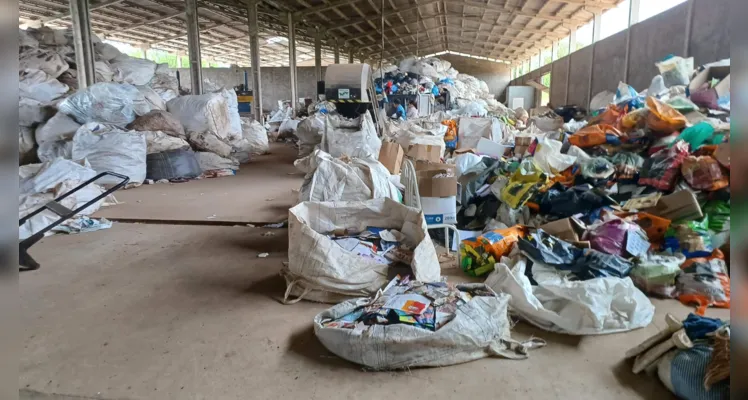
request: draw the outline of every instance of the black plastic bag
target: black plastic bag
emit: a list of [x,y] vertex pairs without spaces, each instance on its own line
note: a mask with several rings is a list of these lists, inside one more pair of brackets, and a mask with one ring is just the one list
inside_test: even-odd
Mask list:
[[619,256],[607,254],[593,249],[585,249],[581,257],[577,258],[574,266],[570,270],[581,280],[585,280],[602,277],[612,277],[623,278],[629,275],[634,266],[631,262]]
[[541,229],[537,229],[535,232],[531,233],[527,239],[521,237],[518,243],[520,250],[533,259],[546,264],[556,266],[569,266],[573,265],[578,257],[581,256],[582,251],[567,242],[550,235]]
[[190,179],[195,178],[201,175],[202,171],[193,151],[190,149],[177,149],[158,153],[148,154],[146,158],[146,178],[151,179],[155,181],[165,179],[169,180],[178,179]]

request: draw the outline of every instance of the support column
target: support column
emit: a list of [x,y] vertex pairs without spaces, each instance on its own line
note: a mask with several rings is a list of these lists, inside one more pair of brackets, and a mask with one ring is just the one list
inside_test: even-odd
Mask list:
[[577,41],[577,28],[573,28],[570,33],[569,48],[569,54],[573,53],[576,49]]
[[184,68],[182,61],[183,56],[185,56],[186,55],[184,51],[178,51],[176,52],[177,56],[177,68]]
[[352,47],[351,49],[349,49],[348,59],[348,63],[351,64],[355,63],[354,62],[354,51]]
[[321,43],[321,30],[317,25],[314,32],[314,51],[315,67],[315,71],[316,81],[322,81],[322,69],[321,68],[322,64]]
[[261,71],[260,58],[259,32],[258,11],[258,3],[254,1],[247,5],[248,28],[250,49],[250,55],[252,78],[253,101],[252,108],[252,112],[255,120],[263,124],[262,115],[263,106],[262,99]]
[[628,28],[626,31],[625,41],[626,43],[624,64],[623,81],[628,83],[629,77],[629,64],[631,45],[631,29],[634,24],[638,23],[639,19],[640,0],[630,0],[630,8],[629,13]]
[[601,20],[602,14],[599,12],[595,12],[594,16],[593,29],[593,43],[594,43],[598,42],[601,38]]
[[565,101],[565,105],[568,105],[569,97],[569,93],[571,73],[571,53],[576,49],[577,39],[577,27],[571,30],[569,38],[569,58],[568,62],[569,64],[567,68],[566,85]]
[[334,63],[336,64],[340,64],[340,51],[338,38],[335,38],[334,43]]
[[629,26],[629,27],[639,22],[640,9],[640,0],[630,0]]
[[289,60],[290,75],[291,95],[291,105],[295,115],[298,100],[297,95],[297,69],[296,54],[295,31],[295,23],[293,13],[287,13],[288,25],[288,38]]
[[72,20],[72,24],[74,40],[74,47],[75,51],[77,76],[79,88],[83,89],[95,83],[95,76],[93,44],[91,38],[91,33],[89,5],[88,0],[70,0],[69,3]]
[[185,0],[188,49],[191,89],[193,95],[198,95],[203,93],[203,87],[202,70],[200,50],[199,29],[198,21],[197,0]]

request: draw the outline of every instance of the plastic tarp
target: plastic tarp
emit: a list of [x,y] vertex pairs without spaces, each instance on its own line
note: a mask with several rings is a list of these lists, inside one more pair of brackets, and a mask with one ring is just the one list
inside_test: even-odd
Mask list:
[[[334,243],[327,235],[336,230],[346,230],[359,233],[370,226],[396,229],[404,234],[406,244],[414,249],[413,259],[410,265],[416,280],[424,282],[440,282],[440,266],[436,251],[427,231],[426,222],[421,211],[403,205],[390,199],[374,199],[366,201],[334,202],[304,202],[289,210],[289,264],[281,272],[286,279],[287,289],[284,300],[288,304],[303,299],[321,302],[335,302],[352,297],[371,296],[388,282],[387,275],[389,265],[366,259]],[[297,298],[291,301],[290,296]]]
[[559,333],[575,335],[589,335],[622,332],[644,327],[650,324],[654,315],[654,307],[648,298],[640,290],[636,288],[630,278],[616,278],[610,277],[590,279],[583,281],[572,281],[562,272],[541,262],[534,262],[532,266],[532,275],[538,286],[533,286],[525,273],[527,267],[524,259],[516,256],[512,258],[503,257],[500,263],[495,265],[495,269],[485,281],[494,291],[511,295],[510,304],[511,313],[542,329]]
[[[146,152],[147,146],[145,136],[137,132],[127,132],[115,127],[97,123],[89,123],[82,126],[76,133],[73,139],[72,155],[74,160],[87,159],[93,169],[99,173],[104,172],[115,172],[129,177],[132,184],[142,183],[145,179],[146,171]],[[103,184],[115,184],[121,181],[116,177],[105,177],[96,182]]]
[[362,201],[379,198],[390,198],[399,201],[400,197],[399,189],[390,182],[390,173],[383,165],[376,160],[369,158],[352,158],[348,160],[342,160],[320,150],[315,150],[313,154],[305,158],[295,161],[294,165],[301,171],[306,173],[305,180],[300,192],[300,201],[314,201],[318,202],[331,201]]
[[155,74],[156,64],[149,60],[130,57],[123,54],[121,54],[110,60],[108,60],[114,73],[114,81],[128,83],[134,85],[147,85]]
[[222,95],[214,93],[199,95],[189,95],[178,97],[167,102],[167,110],[181,122],[187,132],[211,132],[221,138],[226,138],[231,130],[229,110],[226,100]]
[[329,351],[346,360],[376,370],[406,369],[412,367],[437,367],[463,363],[487,357],[497,356],[512,359],[525,359],[529,348],[511,338],[510,330],[511,324],[507,314],[509,295],[499,294],[495,297],[481,296],[475,297],[457,309],[454,319],[434,332],[404,324],[384,325],[373,325],[363,332],[358,332],[352,329],[325,327],[321,321],[332,318],[339,318],[368,303],[372,299],[358,299],[346,301],[318,314],[314,319],[314,329],[316,337]]
[[150,108],[143,95],[136,87],[128,84],[106,83],[97,83],[68,97],[60,103],[58,107],[59,111],[69,115],[79,123],[84,124],[91,122],[100,122],[123,127],[130,123],[139,115],[143,115],[149,112]]
[[19,96],[29,98],[42,102],[49,102],[63,96],[70,90],[68,86],[51,77],[42,70],[36,70],[28,69],[21,72],[19,78]]
[[333,157],[339,157],[344,155],[357,158],[367,158],[378,159],[381,146],[381,141],[378,136],[372,119],[370,113],[366,112],[360,117],[353,119],[346,119],[342,117],[328,115],[325,120],[325,127],[322,140],[322,148]]

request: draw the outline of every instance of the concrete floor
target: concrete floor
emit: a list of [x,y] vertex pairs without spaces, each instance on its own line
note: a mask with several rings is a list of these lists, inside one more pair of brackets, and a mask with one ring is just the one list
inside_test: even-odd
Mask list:
[[[314,337],[311,318],[327,306],[308,302],[286,306],[277,302],[286,287],[278,272],[287,258],[287,231],[223,226],[186,226],[116,223],[112,229],[88,234],[48,237],[30,251],[43,267],[38,271],[20,274],[23,351],[18,372],[22,398],[39,400],[93,398],[116,399],[245,399],[249,398],[368,399],[382,393],[400,393],[412,399],[431,399],[457,395],[467,398],[496,397],[534,399],[563,398],[602,398],[606,399],[671,398],[656,378],[631,375],[630,365],[621,360],[624,352],[658,330],[667,311],[684,318],[690,310],[676,301],[655,301],[657,316],[650,327],[623,334],[589,337],[575,337],[551,334],[518,322],[513,331],[514,339],[525,339],[532,335],[546,339],[549,346],[533,351],[528,360],[485,359],[457,366],[396,372],[368,372],[331,354]],[[708,315],[729,318],[729,310],[709,310]],[[256,258],[259,252],[270,252],[269,258]],[[445,275],[461,276],[461,272],[451,269]],[[275,236],[260,236],[270,230]]]
[[183,183],[146,185],[131,189],[118,191],[115,196],[122,204],[102,209],[93,216],[122,221],[134,221],[167,222],[188,221],[206,224],[222,224],[241,223],[264,224],[284,221],[288,216],[288,208],[296,204],[298,199],[298,192],[293,192],[301,187],[304,174],[299,172],[293,165],[297,152],[294,146],[283,143],[271,143],[270,154],[255,157],[248,163],[241,166],[236,176],[197,180]]

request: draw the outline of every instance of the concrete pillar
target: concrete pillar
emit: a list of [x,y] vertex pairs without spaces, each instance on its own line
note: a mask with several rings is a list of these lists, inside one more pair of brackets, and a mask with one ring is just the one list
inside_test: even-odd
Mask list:
[[569,54],[570,54],[575,51],[576,51],[577,39],[577,29],[575,28],[573,29],[572,29],[570,33],[569,48]]
[[177,56],[177,68],[184,68],[182,60],[182,58],[187,54],[183,51],[178,51],[176,52]]
[[355,63],[354,62],[354,51],[352,47],[351,49],[349,49],[348,59],[348,63],[351,64]]
[[83,89],[95,83],[94,53],[91,35],[89,4],[88,0],[70,0],[69,3],[72,20],[77,75],[79,88]]
[[556,40],[552,42],[551,53],[552,59],[552,63],[553,62],[557,60],[557,56],[559,48],[559,42]]
[[315,69],[315,73],[316,81],[322,81],[322,62],[321,39],[321,35],[322,37],[321,31],[319,27],[315,27],[314,32],[314,51]]
[[640,9],[640,0],[630,0],[629,26],[629,27],[639,22]]
[[293,13],[287,13],[288,27],[288,38],[289,60],[290,75],[291,97],[291,105],[294,111],[294,116],[295,114],[298,100],[297,95],[297,69],[296,54],[295,31],[295,22]]
[[262,124],[262,95],[260,55],[259,35],[258,6],[257,2],[247,3],[248,30],[249,36],[252,80],[253,97],[252,112],[255,120]]
[[198,15],[197,0],[185,0],[186,12],[186,21],[188,45],[188,53],[190,66],[190,78],[192,94],[198,95],[203,93],[203,84],[199,34]]
[[599,12],[595,12],[594,16],[593,31],[593,43],[597,42],[600,40],[601,36],[602,20],[601,22],[602,13]]
[[334,41],[334,62],[335,64],[339,64],[340,62],[340,51],[338,38],[336,37]]

